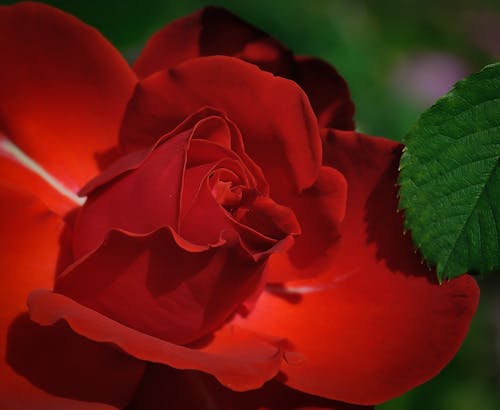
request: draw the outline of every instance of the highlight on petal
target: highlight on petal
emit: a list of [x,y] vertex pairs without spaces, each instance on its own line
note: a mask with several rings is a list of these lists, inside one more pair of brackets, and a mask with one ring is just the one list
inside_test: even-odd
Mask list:
[[38,169],[30,169],[21,161],[18,149],[8,140],[4,138],[0,135],[0,183],[15,190],[21,189],[31,194],[45,205],[49,209],[58,215],[63,216],[79,205],[78,200],[73,193],[63,192],[59,191],[38,173]]
[[350,132],[328,131],[325,136],[325,163],[338,169],[346,178],[349,186],[345,218],[340,230],[342,241],[328,277],[270,287],[260,297],[253,310],[247,317],[234,319],[237,325],[286,342],[285,357],[288,350],[303,355],[302,362],[286,364],[282,367],[284,383],[301,391],[351,403],[366,404],[380,403],[395,397],[435,376],[453,357],[463,341],[478,302],[479,290],[473,278],[466,275],[441,285],[413,251],[411,240],[403,235],[402,216],[397,213],[396,179],[400,147],[391,141]]
[[263,410],[294,409],[357,410],[373,410],[372,406],[367,407],[354,405],[330,400],[316,396],[306,394],[290,388],[284,385],[275,379],[266,383],[260,389],[244,392],[235,392],[224,387],[209,375],[194,371],[179,371],[162,365],[150,364],[144,378],[128,408],[130,410],[158,410],[166,408],[171,408],[187,410],[214,409]]
[[140,78],[144,78],[158,71],[173,67],[191,58],[215,55],[233,56],[257,65],[262,69],[288,78],[293,70],[293,61],[291,52],[276,40],[260,30],[250,25],[225,9],[216,7],[207,7],[188,16],[180,18],[168,24],[162,29],[152,36],[134,64],[134,69]]
[[0,67],[0,121],[4,132],[23,151],[72,190],[76,191],[99,171],[99,165],[106,164],[112,159],[101,155],[117,144],[119,127],[126,104],[137,81],[135,75],[118,51],[94,29],[65,13],[41,3],[23,2],[10,6],[0,6],[0,53],[2,60]]
[[[26,312],[26,298],[33,289],[39,287],[52,287],[59,253],[59,241],[63,226],[61,218],[50,211],[29,192],[25,192],[21,186],[5,185],[3,179],[0,185],[0,217],[2,258],[0,258],[0,270],[2,277],[0,323],[0,349],[2,356],[0,363],[0,408],[28,410],[36,408],[59,409],[113,409],[125,406],[143,373],[143,363],[122,354],[109,346],[90,342],[63,326],[42,327],[30,321]],[[25,187],[39,193],[37,186],[29,183]],[[24,182],[32,181],[30,175]],[[21,178],[22,174],[15,174],[16,178]]]
[[203,345],[190,347],[180,346],[148,335],[123,325],[79,304],[65,296],[45,290],[38,290],[31,294],[28,303],[32,320],[43,325],[50,325],[63,318],[74,331],[94,341],[112,343],[133,357],[150,362],[165,364],[180,370],[198,370],[211,374],[225,386],[233,390],[242,391],[259,388],[268,380],[272,379],[278,371],[282,360],[282,355],[280,350],[254,334],[232,325],[226,326],[214,334],[212,339],[208,339]]
[[171,69],[158,72],[139,83],[127,109],[121,132],[121,142],[124,149],[133,150],[151,145],[161,136],[172,129],[188,115],[207,105],[223,111],[239,128],[243,137],[246,152],[262,168],[270,186],[285,185],[291,191],[299,191],[312,185],[317,180],[322,154],[317,122],[313,111],[305,94],[294,82],[274,76],[236,58],[220,56],[191,59]]

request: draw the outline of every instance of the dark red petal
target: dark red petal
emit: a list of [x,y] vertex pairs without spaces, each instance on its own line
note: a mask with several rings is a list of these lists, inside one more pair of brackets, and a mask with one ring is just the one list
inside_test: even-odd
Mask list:
[[261,339],[251,332],[245,331],[234,326],[225,326],[220,330],[203,346],[190,348],[173,344],[145,334],[125,326],[81,305],[62,295],[43,290],[39,290],[31,294],[28,304],[32,319],[41,324],[51,324],[63,318],[73,330],[92,340],[111,343],[118,346],[127,353],[142,360],[169,365],[175,368],[198,370],[212,374],[225,386],[235,390],[248,390],[258,388],[264,383],[274,377],[278,371],[282,358],[280,350]]
[[148,147],[188,115],[207,105],[223,111],[237,124],[243,136],[246,151],[255,162],[261,166],[271,187],[276,184],[286,185],[290,190],[300,190],[311,186],[317,178],[321,160],[321,145],[316,118],[305,94],[294,82],[274,76],[238,59],[227,57],[216,56],[193,59],[181,64],[174,69],[159,72],[142,81],[137,87],[128,108],[123,124],[121,140],[124,145]]
[[180,371],[164,366],[151,364],[148,368],[141,384],[127,410],[162,410],[166,408],[176,410],[197,410],[220,409],[251,410],[316,409],[345,410],[372,410],[373,407],[358,406],[334,401],[302,393],[286,386],[275,380],[269,381],[261,389],[244,392],[235,392],[223,387],[213,378],[200,372],[190,371]]
[[322,166],[320,171],[318,179],[313,186],[305,190],[300,194],[294,194],[290,195],[286,193],[277,196],[280,202],[290,207],[296,215],[301,227],[301,235],[295,238],[295,245],[286,253],[273,254],[269,261],[267,269],[269,282],[282,282],[313,277],[327,272],[331,269],[340,240],[339,227],[344,217],[347,191],[348,187],[344,176],[334,168]]
[[64,326],[45,328],[30,321],[26,313],[26,298],[34,287],[52,287],[59,248],[58,242],[63,226],[62,220],[29,194],[0,184],[0,246],[2,250],[0,261],[0,270],[2,277],[0,292],[3,307],[0,311],[0,349],[2,353],[0,364],[0,408],[25,410],[38,409],[66,410],[71,409],[113,409],[126,404],[143,372],[143,363],[126,356],[108,346],[87,341]]
[[[223,156],[236,159],[244,164],[244,176],[247,178],[245,183],[257,188],[260,193],[264,195],[268,194],[268,188],[267,183],[261,169],[255,163],[245,152],[242,135],[236,125],[228,118],[220,112],[214,111],[218,114],[206,118],[197,125],[198,130],[192,137],[196,140],[205,140],[205,143],[215,143],[219,148],[219,153],[223,153]],[[193,152],[197,149],[191,143],[189,157],[189,166],[193,166],[193,162],[204,163],[210,162],[208,156],[203,146],[199,148],[197,153]]]
[[[173,227],[187,240],[203,245],[219,243],[221,232],[228,229],[234,231],[227,213],[215,200],[208,187],[207,178],[218,167],[230,169],[237,175],[237,184],[267,192],[267,184],[260,170],[245,153],[239,132],[229,120],[213,109],[204,108],[186,119],[171,132],[163,136],[153,147],[134,152],[124,156],[87,185],[81,192],[89,196],[78,216],[74,236],[74,252],[76,258],[82,257],[100,245],[110,229],[120,229],[136,234],[146,234],[167,226]],[[212,221],[206,224],[207,217]]]
[[270,198],[266,197],[257,197],[247,207],[238,209],[242,214],[238,221],[266,236],[277,239],[281,239],[287,235],[301,235],[301,228],[294,213],[291,209],[278,204]]
[[111,229],[121,229],[137,234],[146,234],[166,226],[178,228],[181,204],[181,198],[184,182],[188,148],[196,126],[205,119],[220,115],[220,112],[205,107],[186,118],[170,132],[162,136],[155,145],[143,149],[139,149],[123,156],[90,182],[80,191],[80,195],[88,196],[85,205],[78,214],[75,233],[73,237],[73,250],[77,259],[98,247]]
[[97,31],[65,13],[40,3],[23,2],[12,6],[0,6],[0,53],[2,60],[0,67],[0,121],[8,137],[26,153],[69,187],[75,191],[98,172],[98,160],[107,161],[99,155],[117,143],[118,132],[124,109],[136,81],[135,75],[122,57]]
[[334,128],[344,130],[354,130],[354,105],[350,97],[350,93],[346,82],[331,65],[326,62],[316,58],[304,57],[295,57],[295,74],[293,78],[301,87],[305,91],[318,118],[320,128]]
[[249,256],[241,255],[237,247],[221,246],[210,248],[188,244],[170,229],[163,229],[149,235],[133,236],[117,231],[110,232],[102,246],[83,260],[78,261],[59,277],[55,287],[56,291],[123,324],[142,332],[178,344],[190,343],[218,328],[258,286],[263,267],[263,263],[255,263]]
[[[191,114],[185,118],[172,130],[164,135],[161,135],[157,140],[156,145],[148,145],[144,147],[139,145],[130,149],[131,154],[122,156],[108,167],[96,177],[88,183],[79,191],[79,195],[83,196],[87,196],[93,191],[107,183],[112,181],[122,175],[139,167],[142,162],[161,144],[171,138],[185,131],[193,129],[197,123],[207,118],[216,117],[227,119],[222,112],[208,107],[202,107],[201,109]],[[235,143],[241,148],[241,141]]]
[[205,179],[201,179],[206,173],[209,166],[189,168],[185,174],[183,203],[185,205],[179,232],[185,238],[194,243],[215,245],[225,240],[234,243],[238,243],[256,261],[272,252],[282,252],[290,246],[293,241],[291,236],[300,233],[300,228],[293,212],[289,209],[277,204],[269,198],[258,196],[247,204],[240,204],[232,214],[216,201]]
[[278,42],[263,32],[250,25],[226,10],[214,7],[208,7],[188,16],[175,20],[153,35],[134,64],[134,69],[140,78],[144,78],[158,71],[173,67],[186,60],[201,56],[220,55],[235,56],[257,65],[264,70],[272,72],[277,75],[287,76],[290,72],[293,63],[291,53]]
[[200,244],[210,244],[214,245],[221,242],[221,233],[226,232],[234,232],[234,228],[231,219],[232,219],[220,204],[216,200],[210,191],[206,177],[208,172],[214,167],[210,164],[206,166],[193,167],[185,171],[184,185],[183,210],[179,233],[188,240]]
[[[148,157],[137,169],[118,178],[98,191],[93,191],[79,213],[75,227],[74,240],[74,254],[77,259],[96,249],[102,242],[111,229],[121,229],[136,234],[146,234],[167,226],[177,228],[179,218],[180,200],[185,165],[191,130],[186,130],[166,140],[156,149],[149,153]],[[129,168],[137,158],[135,153],[124,158],[120,161],[124,168]],[[126,160],[131,160],[129,165]]]
[[[341,129],[354,129],[354,108],[347,85],[343,79],[331,65],[319,59],[306,57],[293,58],[292,53],[281,44],[267,34],[257,29],[226,10],[213,7],[208,7],[189,16],[173,21],[151,37],[134,65],[134,69],[140,78],[144,78],[158,71],[173,67],[189,59],[202,56],[221,55],[232,56],[257,65],[262,69],[296,81],[307,94],[316,113],[321,127],[329,127]],[[184,39],[179,43],[178,38]]]
[[303,361],[282,367],[287,385],[306,392],[353,403],[368,404],[380,403],[399,395],[436,375],[456,353],[467,332],[469,324],[478,302],[478,287],[470,276],[465,275],[442,285],[437,284],[434,272],[429,271],[414,252],[411,240],[403,235],[402,216],[396,212],[396,179],[400,148],[396,143],[349,132],[327,135],[326,163],[335,167],[345,175],[349,186],[345,220],[341,226],[342,243],[329,279],[271,288],[262,294],[249,316],[234,323],[285,341],[287,349],[303,355]]

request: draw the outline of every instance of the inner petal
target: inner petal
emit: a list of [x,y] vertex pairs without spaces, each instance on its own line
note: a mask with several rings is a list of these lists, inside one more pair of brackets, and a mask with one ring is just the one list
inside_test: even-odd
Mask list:
[[230,212],[232,208],[238,205],[241,201],[243,196],[243,192],[241,186],[234,187],[232,181],[217,180],[213,185],[211,191],[213,197],[215,198],[216,202],[223,206],[227,210]]

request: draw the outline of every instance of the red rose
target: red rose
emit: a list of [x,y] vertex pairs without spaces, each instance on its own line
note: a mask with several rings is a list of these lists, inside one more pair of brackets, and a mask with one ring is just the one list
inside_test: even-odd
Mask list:
[[402,218],[396,211],[395,183],[401,146],[385,139],[369,137],[353,131],[353,108],[345,82],[328,64],[312,58],[295,57],[275,40],[221,9],[208,8],[168,25],[151,39],[132,69],[98,32],[58,10],[33,2],[0,8],[0,91],[1,243],[4,250],[1,327],[0,402],[4,408],[28,409],[117,408],[292,408],[308,406],[339,409],[359,408],[388,400],[437,374],[458,350],[479,299],[475,281],[466,275],[440,286],[413,251],[410,239],[402,235]]

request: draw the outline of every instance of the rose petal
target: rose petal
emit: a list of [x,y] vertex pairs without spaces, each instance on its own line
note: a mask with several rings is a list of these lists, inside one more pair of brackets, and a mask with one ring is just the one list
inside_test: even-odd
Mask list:
[[58,242],[63,226],[62,220],[29,194],[2,184],[0,188],[0,223],[2,235],[0,235],[2,284],[0,291],[2,306],[0,313],[0,347],[2,354],[0,365],[0,408],[26,410],[38,408],[57,409],[112,409],[125,406],[143,372],[143,363],[130,358],[107,346],[90,342],[64,327],[42,328],[28,319],[26,313],[26,298],[32,289],[38,287],[52,287],[58,256]]
[[221,409],[256,410],[300,409],[363,410],[372,410],[373,407],[358,406],[334,401],[302,393],[292,389],[274,380],[267,382],[261,389],[244,392],[235,392],[225,388],[209,375],[193,371],[179,371],[165,366],[150,364],[142,382],[127,410],[158,410],[168,408],[188,410]]
[[[228,121],[222,112],[209,107],[202,107],[201,109],[191,114],[184,119],[172,130],[159,138],[155,145],[149,145],[145,147],[138,146],[131,154],[122,156],[108,167],[96,177],[85,185],[78,193],[81,196],[87,196],[93,191],[107,183],[112,181],[122,175],[139,167],[142,162],[146,159],[156,147],[169,139],[185,131],[193,129],[199,121],[213,117],[217,117]],[[241,148],[242,141],[237,141],[238,148]]]
[[295,57],[295,64],[294,79],[306,93],[317,116],[320,128],[325,128],[329,127],[344,130],[350,130],[354,129],[354,105],[350,97],[350,93],[346,82],[331,65],[326,62],[316,58],[306,57]]
[[[193,138],[227,137],[224,129],[210,127],[211,133],[204,133],[206,123],[211,124],[211,119],[221,119],[218,125],[225,124],[223,118],[218,116],[214,110],[203,109],[187,118],[171,132],[165,135],[153,146],[148,149],[136,151],[119,159],[114,164],[84,187],[82,194],[88,195],[87,202],[78,215],[74,240],[74,257],[79,258],[98,247],[111,229],[118,229],[141,235],[150,233],[160,228],[169,226],[179,230],[181,216],[182,198],[191,186],[185,168],[189,159],[188,155]],[[204,245],[210,242],[197,241]],[[194,182],[200,183],[201,178]],[[221,233],[218,228],[217,236]],[[209,169],[213,166],[209,164]]]
[[216,200],[211,192],[206,179],[206,173],[212,169],[212,165],[205,166],[193,167],[186,171],[184,183],[184,207],[180,229],[180,234],[187,239],[196,243],[209,244],[215,244],[221,242],[221,233],[228,232],[240,231],[238,236],[245,236],[245,234],[250,233],[248,240],[244,242],[252,242],[257,246],[260,251],[271,248],[277,241],[270,238],[268,238],[253,230],[246,229],[238,224],[233,218]]
[[[293,243],[292,237],[300,233],[300,227],[293,212],[288,208],[279,205],[269,198],[258,196],[244,204],[240,204],[232,214],[217,202],[209,188],[207,181],[203,179],[200,186],[200,175],[206,175],[207,167],[192,167],[186,171],[184,181],[184,196],[183,200],[186,205],[180,226],[180,234],[189,241],[202,244],[216,244],[223,240],[228,240],[232,242],[239,242],[240,246],[256,261],[260,260],[264,256],[277,251],[283,251]],[[206,223],[209,219],[211,223]]]
[[222,110],[237,124],[244,138],[245,150],[254,161],[263,168],[264,173],[271,186],[279,184],[287,186],[290,191],[307,188],[314,183],[318,175],[321,158],[321,148],[316,119],[305,94],[294,82],[274,76],[238,59],[220,56],[193,59],[181,64],[174,69],[158,72],[144,80],[138,85],[127,109],[122,128],[121,141],[125,147],[149,146],[188,115],[206,105]]
[[[81,193],[88,195],[87,201],[79,213],[76,224],[74,239],[74,254],[77,259],[97,248],[111,229],[120,229],[136,234],[146,234],[167,226],[172,227],[186,239],[192,242],[203,245],[219,243],[221,232],[228,229],[234,231],[232,218],[215,200],[208,186],[207,177],[218,168],[231,169],[237,178],[236,185],[243,185],[247,188],[265,192],[269,189],[260,169],[245,154],[240,134],[235,126],[219,112],[205,107],[186,119],[170,133],[166,134],[151,148],[137,151],[123,157],[84,187]],[[212,220],[210,224],[206,224],[207,216]]]
[[[190,138],[191,130],[186,130],[168,139],[158,148],[149,153],[148,158],[133,172],[125,173],[101,190],[92,193],[78,215],[75,227],[74,240],[74,248],[75,260],[99,247],[108,233],[111,229],[121,229],[137,234],[146,234],[166,226],[177,227],[179,217],[180,201],[186,157]],[[120,160],[125,170],[134,165],[137,155],[133,154]]]
[[256,263],[233,246],[203,247],[180,242],[177,235],[170,229],[162,229],[148,235],[135,236],[119,231],[111,231],[102,246],[82,260],[77,261],[58,277],[55,290],[86,306],[137,330],[177,344],[186,344],[206,335],[220,326],[253,291],[259,283],[263,264]]
[[30,193],[39,200],[49,209],[58,215],[62,216],[78,205],[75,202],[66,196],[57,191],[38,175],[21,164],[7,149],[11,147],[10,143],[6,140],[2,138],[0,133],[0,183],[14,190],[21,188]]
[[215,7],[207,7],[188,16],[173,21],[151,37],[147,44],[134,64],[134,69],[140,78],[144,78],[158,71],[173,67],[186,60],[200,56],[221,55],[234,56],[257,65],[264,70],[272,72],[277,75],[286,76],[290,74],[293,63],[291,53],[277,41],[224,9]]
[[[307,57],[292,57],[292,53],[278,41],[222,8],[208,7],[172,22],[152,36],[134,64],[134,69],[140,78],[145,78],[155,72],[173,67],[189,59],[203,56],[220,55],[233,56],[254,64],[265,70],[277,75],[291,79],[298,83],[308,96],[312,106],[318,117],[320,126],[341,129],[354,129],[353,115],[354,109],[347,84],[331,65],[319,59]],[[179,42],[180,37],[183,41]]]
[[113,343],[129,354],[142,360],[170,365],[175,368],[198,370],[212,374],[226,387],[240,391],[258,388],[265,382],[275,376],[279,368],[282,358],[280,350],[250,332],[242,330],[234,326],[225,326],[201,347],[191,348],[173,344],[137,331],[112,320],[62,295],[43,290],[32,292],[28,303],[32,319],[41,324],[51,324],[62,318],[77,332],[92,340]]
[[387,140],[367,137],[351,132],[338,132],[327,135],[326,163],[334,166],[346,176],[349,185],[346,216],[341,229],[342,243],[329,280],[304,282],[270,288],[262,294],[248,317],[237,319],[234,323],[277,339],[285,339],[288,350],[300,353],[304,359],[299,363],[285,365],[282,369],[286,385],[309,393],[353,403],[366,404],[380,403],[399,395],[436,375],[456,353],[465,336],[478,301],[478,287],[473,279],[466,275],[441,285],[437,284],[434,272],[429,271],[414,252],[411,240],[403,235],[402,216],[396,212],[397,195],[395,186],[400,149],[398,145]]
[[329,271],[335,261],[334,257],[339,245],[339,228],[344,216],[347,191],[347,184],[343,175],[331,167],[321,167],[318,179],[313,186],[299,194],[291,195],[277,193],[280,202],[290,207],[296,215],[302,229],[301,235],[295,238],[295,244],[288,252],[272,255],[268,263],[267,272],[269,282],[282,282],[308,278],[323,274]]
[[104,151],[116,145],[120,121],[136,80],[134,74],[120,54],[95,30],[63,12],[39,3],[24,2],[11,6],[0,6],[0,53],[2,60],[0,67],[0,121],[7,136],[27,154],[70,188],[75,191],[97,173],[99,162],[108,162],[110,158],[99,157]]

